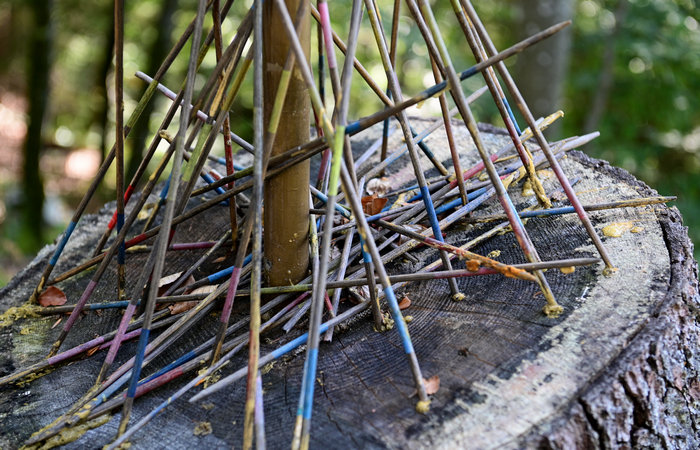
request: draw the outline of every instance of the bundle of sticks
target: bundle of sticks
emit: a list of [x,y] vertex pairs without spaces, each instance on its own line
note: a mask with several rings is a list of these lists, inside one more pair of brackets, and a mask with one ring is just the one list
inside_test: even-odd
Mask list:
[[[587,214],[590,210],[647,205],[672,200],[666,196],[583,206],[558,162],[561,155],[594,139],[597,133],[549,142],[541,132],[562,114],[535,120],[503,61],[565,28],[570,22],[558,23],[500,52],[496,49],[469,0],[451,0],[455,18],[477,63],[458,73],[427,0],[406,0],[407,14],[423,35],[435,85],[409,98],[402,93],[395,68],[401,1],[395,1],[388,38],[375,0],[353,0],[346,41],[332,29],[328,2],[320,0],[315,7],[308,2],[256,1],[242,19],[229,14],[233,0],[199,0],[197,13],[155,74],[135,74],[149,86],[126,122],[123,113],[124,0],[115,1],[115,55],[116,141],[56,246],[30,301],[34,305],[45,291],[93,268],[91,278],[76,304],[33,308],[39,314],[69,314],[46,359],[0,379],[0,384],[12,383],[90,351],[105,358],[93,388],[53,423],[33,435],[26,444],[40,444],[64,430],[122,407],[120,431],[108,448],[117,448],[171,403],[188,395],[190,403],[223,391],[238,379],[247,378],[243,439],[245,448],[265,446],[261,367],[305,344],[306,358],[292,447],[308,448],[320,340],[332,340],[336,325],[369,310],[376,331],[398,330],[417,394],[416,411],[426,414],[431,400],[395,290],[406,283],[444,278],[455,302],[465,297],[456,281],[461,277],[491,275],[521,279],[537,284],[544,300],[543,314],[554,318],[562,311],[546,279],[544,270],[602,263],[609,272],[615,269]],[[263,202],[268,213],[303,218],[311,274],[288,285],[265,283],[264,233],[276,233],[273,223],[263,222]],[[90,258],[59,275],[52,272],[93,195],[113,164],[116,168],[116,210]],[[575,213],[600,257],[542,261],[523,224],[522,218]],[[131,182],[124,184],[124,141],[157,91],[172,100]],[[302,210],[266,203],[268,181],[314,158],[321,159],[315,181],[303,180]],[[210,339],[144,378],[141,370],[212,311],[219,313],[219,324]],[[293,119],[284,115],[285,101],[300,93],[312,108],[316,137],[280,150],[280,124]],[[495,153],[487,150],[469,104],[489,91],[510,137],[510,143]],[[82,311],[123,308],[119,328],[67,350],[62,347]],[[204,217],[212,208],[228,208],[229,224],[216,241],[173,242],[176,227],[188,219]],[[474,247],[505,229],[513,232],[527,262],[512,266],[471,251]],[[355,56],[363,17],[368,19],[387,79],[376,82]],[[128,425],[134,400],[180,376],[190,376],[189,381],[136,423]],[[231,107],[240,91],[253,89],[254,107],[252,144],[235,133]],[[380,111],[353,121],[348,119],[352,81],[358,79],[384,104]],[[409,258],[417,246],[433,247],[439,258],[410,273],[389,274],[385,266],[400,257]],[[458,246],[445,242],[449,227],[459,221],[498,223],[480,236]],[[451,118],[458,113],[472,138],[480,162],[463,168]],[[424,101],[438,101],[442,115],[418,134],[406,110]],[[186,79],[177,93],[162,84],[163,77],[189,41],[190,49]],[[281,328],[287,331],[302,323],[308,328],[270,353],[260,356],[260,334]],[[401,186],[383,186],[379,179],[395,161],[409,158],[414,180]],[[548,165],[569,205],[554,209],[536,168]],[[522,180],[528,182],[538,203],[518,212],[507,188]],[[102,277],[116,263],[118,301],[92,298]],[[358,159],[350,137],[381,123],[382,135]],[[181,250],[200,251],[197,261],[178,274],[166,274],[168,257]],[[446,167],[425,142],[436,129],[443,129],[449,145],[451,167]],[[318,69],[313,71],[307,55],[310,16],[318,22]],[[216,381],[212,376],[247,347],[249,364]],[[217,63],[198,90],[194,86],[205,56],[213,46]],[[127,279],[125,267],[129,256],[144,252],[149,253],[137,276]],[[120,367],[113,367],[124,342],[139,337],[135,355]],[[191,280],[224,249],[229,267]],[[282,53],[274,86],[265,86],[271,50]],[[250,314],[238,321],[231,321],[234,298],[248,298]],[[478,74],[487,85],[467,95],[461,82]],[[224,19],[237,24],[236,34],[226,47],[220,30]],[[479,207],[490,202],[499,204],[505,214],[478,214]],[[158,304],[190,302],[183,312],[157,308]],[[526,126],[522,130],[506,98],[510,97]],[[357,303],[340,305],[342,292],[351,292]],[[391,145],[392,124],[404,141]],[[174,137],[167,130],[177,115],[180,121]],[[464,270],[452,268],[454,258],[466,261]],[[204,33],[205,16],[212,14],[212,28]],[[165,141],[168,150],[157,160],[157,148]],[[332,87],[332,98],[325,98],[326,76]],[[310,111],[301,126],[308,130]],[[203,384],[205,388],[191,396],[193,389]],[[146,178],[151,162],[157,169]],[[429,169],[439,173],[426,180]],[[252,82],[245,76],[253,66]]]

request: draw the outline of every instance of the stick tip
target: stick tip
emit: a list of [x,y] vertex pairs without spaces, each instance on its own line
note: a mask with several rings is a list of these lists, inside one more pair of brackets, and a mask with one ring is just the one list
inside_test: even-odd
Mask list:
[[556,304],[548,304],[543,307],[543,311],[545,315],[549,318],[557,318],[562,314],[563,310],[563,308],[559,305],[555,303]]
[[418,413],[422,414],[426,414],[429,412],[430,406],[430,400],[421,400],[423,401],[418,401],[415,408]]
[[452,295],[452,300],[457,302],[459,301],[463,301],[466,297],[465,293],[459,292]]
[[558,32],[572,24],[572,20],[568,19],[570,20],[563,21],[556,24],[552,26],[546,30],[544,30],[548,36],[549,35],[554,34]]

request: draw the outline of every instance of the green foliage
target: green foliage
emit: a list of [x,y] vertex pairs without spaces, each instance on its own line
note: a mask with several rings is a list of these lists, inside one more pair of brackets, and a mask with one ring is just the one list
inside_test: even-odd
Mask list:
[[620,0],[587,0],[578,2],[572,62],[567,87],[565,132],[569,134],[578,134],[584,126],[599,85],[605,49],[614,46],[615,58],[612,66],[614,80],[605,111],[597,125],[602,136],[586,151],[629,170],[665,195],[679,195],[678,203],[694,241],[700,243],[700,184],[700,95],[700,35],[697,19],[697,2],[693,0],[644,0],[630,1],[623,21],[616,23],[615,12],[619,8]]
[[[566,135],[583,134],[604,74],[609,68],[614,79],[597,126],[602,136],[585,150],[628,169],[664,194],[679,195],[679,204],[694,240],[700,242],[700,117],[700,37],[697,0],[576,0],[571,66],[565,88],[563,131]],[[50,109],[44,133],[44,141],[68,147],[101,147],[101,130],[98,118],[104,103],[100,67],[105,57],[111,31],[112,0],[56,1],[53,17],[55,32]],[[147,66],[148,51],[160,30],[156,28],[162,0],[126,2],[126,43],[125,47],[126,115],[131,112],[144,85],[132,75]],[[397,52],[397,68],[404,95],[410,96],[433,84],[426,47],[404,3],[402,7]],[[14,89],[23,77],[30,3],[13,0],[0,5],[0,22],[11,35],[12,47],[0,44],[0,82]],[[519,17],[515,2],[474,2],[497,47],[504,48],[516,42]],[[448,2],[431,2],[457,69],[463,70],[475,63]],[[365,17],[359,41],[357,56],[382,89],[386,89],[386,80],[369,24]],[[234,131],[246,138],[251,138],[252,96],[252,76],[250,72],[232,110]],[[353,80],[350,120],[378,111],[381,103],[356,73]],[[251,0],[237,0],[223,26],[225,42],[230,42],[240,21],[251,5]],[[332,2],[330,6],[334,28],[341,37],[346,38],[351,2]],[[196,0],[182,0],[175,15],[173,36],[179,36],[195,14]],[[165,84],[175,91],[182,85],[189,48],[185,47],[165,78]],[[473,106],[478,120],[500,124],[495,107],[485,98]],[[390,34],[392,2],[382,2],[381,9],[386,34]],[[161,101],[151,120],[152,128],[159,122],[168,103]],[[207,74],[216,64],[211,51],[204,60],[202,71]],[[484,84],[480,77],[474,77],[465,83],[468,92]],[[312,32],[312,66],[317,64],[317,34]],[[614,57],[609,67],[604,64],[606,50],[613,47]],[[326,80],[326,98],[329,103],[332,96],[330,81]],[[437,106],[433,102],[422,111],[434,114]],[[102,192],[102,198],[113,198],[113,192]],[[106,141],[110,146],[113,139],[111,130]],[[628,7],[620,13],[623,1]],[[212,24],[209,16],[205,26]]]

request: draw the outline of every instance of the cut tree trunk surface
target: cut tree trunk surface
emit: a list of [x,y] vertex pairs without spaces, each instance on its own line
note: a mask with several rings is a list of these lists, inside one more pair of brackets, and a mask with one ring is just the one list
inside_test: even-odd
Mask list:
[[[441,383],[427,415],[416,414],[413,384],[396,330],[374,333],[369,316],[356,319],[335,334],[333,342],[321,344],[311,437],[311,448],[386,447],[499,448],[700,447],[700,337],[697,268],[688,236],[677,210],[663,205],[590,213],[597,230],[614,223],[631,223],[637,232],[602,238],[619,271],[604,277],[602,264],[566,274],[554,269],[545,273],[565,314],[552,320],[541,313],[544,301],[535,284],[494,275],[458,279],[467,299],[454,303],[445,280],[410,284],[401,291],[413,301],[404,314],[414,317],[408,325],[425,378],[438,375]],[[195,405],[181,398],[134,435],[131,448],[228,448],[241,446],[245,387],[243,380]],[[24,385],[0,389],[0,447],[15,448],[70,407],[92,386],[105,355],[101,353],[64,365]],[[300,350],[262,370],[268,448],[287,448],[291,440],[305,353]],[[575,188],[584,204],[655,195],[654,191],[624,171],[574,151],[561,162],[570,179],[580,178]],[[51,328],[57,317],[18,319],[0,328],[0,377],[42,359],[61,328]],[[576,215],[529,219],[526,226],[543,260],[597,255]],[[54,273],[69,269],[89,255],[112,213],[111,204],[99,214],[82,219]],[[53,248],[48,247],[0,293],[0,311],[26,302]],[[218,238],[227,225],[228,209],[221,206],[178,227],[175,243]],[[117,328],[121,311],[84,314],[64,344],[63,350]],[[214,334],[219,312],[212,314],[144,370],[147,375]],[[501,234],[473,250],[506,263],[525,262],[512,233]],[[114,439],[119,420],[118,413],[104,425],[88,431],[65,448],[100,447]],[[187,381],[179,380],[136,401],[132,420],[133,424]],[[460,245],[489,227],[458,224],[446,232],[447,241]],[[106,273],[91,302],[116,299],[115,271]],[[199,256],[193,251],[172,253],[166,274],[183,270]],[[73,304],[89,279],[89,273],[60,284]],[[261,354],[265,354],[291,338],[279,332],[263,336]],[[466,168],[475,159],[463,126],[457,130]],[[135,278],[146,253],[129,256],[128,277]],[[497,131],[484,136],[494,152],[509,140]],[[521,197],[518,184],[510,189],[519,210],[533,203],[533,197]],[[405,260],[388,267],[394,273],[416,271],[419,265]],[[446,161],[443,135],[437,134],[427,142]],[[439,259],[435,251],[423,248],[412,253],[423,263]],[[408,170],[400,167],[390,171],[389,180],[398,188]],[[225,376],[246,364],[242,354],[222,370]],[[247,313],[247,301],[237,299],[232,322]],[[117,363],[125,362],[135,352],[134,342],[121,349]],[[195,435],[193,431],[202,421],[211,423],[211,434]],[[373,138],[360,134],[355,151],[367,146]],[[559,186],[551,176],[544,185],[550,193]],[[200,278],[220,266],[210,266],[196,275]],[[485,211],[501,212],[495,201]],[[289,334],[300,335],[305,323]],[[415,120],[418,129],[427,123]]]

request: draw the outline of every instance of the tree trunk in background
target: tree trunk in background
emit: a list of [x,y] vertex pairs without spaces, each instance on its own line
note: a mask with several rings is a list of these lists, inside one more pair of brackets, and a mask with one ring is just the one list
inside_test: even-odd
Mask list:
[[111,68],[114,51],[114,33],[113,8],[111,4],[106,9],[105,14],[107,15],[109,24],[107,32],[105,35],[105,42],[103,50],[103,57],[95,81],[95,86],[96,98],[98,94],[102,101],[93,119],[99,124],[99,128],[101,135],[101,155],[103,161],[109,151],[109,129],[109,98],[107,92],[107,77]]
[[43,224],[42,209],[44,201],[44,194],[42,178],[40,172],[39,163],[42,146],[42,128],[49,92],[50,65],[52,41],[52,31],[50,17],[53,0],[34,0],[31,4],[33,16],[33,25],[30,41],[30,52],[28,60],[28,72],[27,87],[29,103],[28,117],[29,122],[24,149],[23,178],[23,189],[24,195],[22,209],[24,224],[24,232],[29,243],[35,248],[42,244]]
[[13,41],[16,31],[16,13],[17,7],[14,3],[10,2],[3,6],[6,10],[0,18],[0,63],[0,74],[5,74],[15,53],[17,45]]
[[[173,27],[173,14],[177,8],[178,4],[178,0],[163,0],[161,9],[160,18],[157,25],[157,36],[149,52],[149,59],[147,69],[147,75],[153,76],[169,51]],[[142,159],[143,153],[147,138],[151,133],[149,129],[150,116],[158,102],[160,96],[154,96],[146,106],[139,121],[135,125],[130,135],[129,141],[131,150],[128,161],[125,174],[125,180],[128,184],[136,171]],[[146,88],[145,86],[140,92],[138,98],[142,96]]]
[[[515,80],[535,118],[548,115],[561,108],[563,89],[567,74],[572,30],[568,28],[526,50],[518,56],[515,71]],[[574,10],[574,0],[520,0],[519,5],[520,19],[518,29],[519,39],[523,39],[556,23],[573,18]],[[550,136],[558,135],[558,128],[556,123],[549,131]]]
[[615,25],[611,31],[603,54],[603,58],[600,71],[598,86],[593,99],[591,102],[589,112],[583,128],[583,133],[588,133],[596,130],[601,119],[605,113],[609,97],[613,86],[614,78],[614,68],[617,51],[619,34],[626,18],[629,5],[628,0],[620,0],[615,10]]

